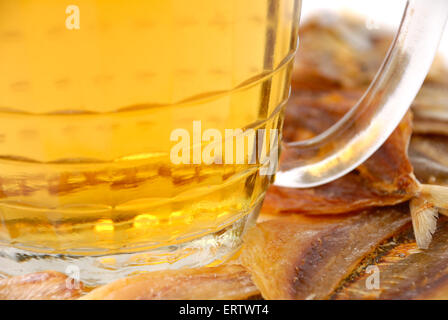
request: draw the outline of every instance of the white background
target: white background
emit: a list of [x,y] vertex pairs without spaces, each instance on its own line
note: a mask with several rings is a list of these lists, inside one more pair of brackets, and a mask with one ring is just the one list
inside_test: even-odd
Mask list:
[[[406,1],[404,0],[302,0],[302,23],[311,15],[317,11],[323,10],[351,12],[360,14],[366,18],[366,25],[373,22],[379,26],[387,27],[395,31],[397,29],[400,22]],[[448,66],[448,28],[446,28],[445,33],[441,42],[439,49],[445,59],[445,62]]]

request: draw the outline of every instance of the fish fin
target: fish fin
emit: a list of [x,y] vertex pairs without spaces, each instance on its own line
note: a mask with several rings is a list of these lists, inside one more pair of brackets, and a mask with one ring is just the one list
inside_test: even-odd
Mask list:
[[421,197],[417,197],[410,200],[410,209],[415,238],[417,243],[418,247],[422,249],[427,249],[432,240],[432,236],[436,229],[437,223],[438,213],[438,209],[430,202]]

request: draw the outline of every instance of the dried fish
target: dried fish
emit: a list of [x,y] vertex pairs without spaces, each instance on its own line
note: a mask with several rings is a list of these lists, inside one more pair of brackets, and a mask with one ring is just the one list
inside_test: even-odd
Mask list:
[[[394,35],[391,31],[382,29],[372,30],[366,29],[363,18],[342,14],[329,13],[325,14],[320,14],[309,19],[301,29],[300,42],[301,46],[296,57],[292,83],[295,90],[310,90],[347,89],[364,91],[373,79],[383,60]],[[414,131],[418,133],[434,133],[448,135],[448,68],[442,56],[437,56],[423,85],[413,104],[412,108],[415,113],[414,126]]]
[[[407,155],[407,149],[411,132],[411,118],[408,114],[383,146],[363,164],[355,170],[341,178],[322,186],[308,189],[297,189],[272,186],[268,191],[262,211],[273,213],[293,212],[311,214],[329,214],[344,213],[369,207],[393,205],[409,200],[417,193],[419,186],[413,174],[412,166]],[[351,107],[352,103],[360,93],[356,91],[342,91],[341,90],[316,93],[298,93],[293,97],[288,105],[284,128],[284,135],[286,140],[298,140],[311,137],[323,131],[334,123]],[[285,162],[296,159],[296,154],[285,152],[280,161]]]
[[64,274],[52,271],[47,271],[28,274],[21,276],[17,276],[0,280],[0,300],[62,300],[75,299],[81,295],[83,288],[82,282],[75,282]]
[[446,211],[448,208],[448,187],[444,186],[425,184],[419,184],[419,190],[410,202],[410,211],[412,218],[414,233],[418,247],[424,249],[428,248],[432,238],[432,236],[436,228],[438,213],[446,215]]
[[426,157],[417,155],[413,155],[411,158],[412,163],[414,167],[414,172],[417,178],[424,183],[428,183],[448,186],[448,168],[433,160]]
[[393,235],[410,223],[410,218],[406,204],[401,206],[381,208],[368,210],[358,214],[333,216],[310,216],[296,215],[262,222],[248,232],[240,259],[241,263],[249,270],[264,299],[324,299],[329,297],[343,279],[354,270],[362,259],[376,248],[379,244]]
[[407,233],[410,240],[404,239],[399,244],[395,245],[372,265],[376,267],[376,271],[381,276],[377,288],[367,287],[365,282],[373,275],[365,270],[346,283],[333,295],[332,299],[448,299],[448,219],[441,217],[439,223],[438,227],[431,244],[427,250],[419,250],[415,242],[412,237],[412,233]]
[[[435,119],[422,117],[417,115],[414,120],[413,124],[415,133],[432,134],[440,134],[447,135],[448,137],[448,120],[444,121],[439,119]],[[440,113],[438,117],[441,117]]]
[[[416,237],[420,246],[426,247],[431,239],[431,235],[435,227],[435,215],[444,206],[436,205],[421,192],[422,185],[415,179],[412,166],[408,158],[407,149],[411,132],[410,116],[408,115],[383,146],[361,166],[347,175],[326,185],[310,189],[293,189],[274,187],[269,188],[263,208],[264,212],[278,213],[291,212],[313,214],[343,213],[374,206],[392,205],[414,198],[410,207],[414,222]],[[310,138],[323,131],[332,125],[353,106],[362,94],[363,89],[334,89],[327,85],[327,89],[296,86],[290,103],[287,109],[284,130],[284,135],[287,141],[295,141]],[[418,112],[426,107],[427,110],[444,109],[439,106],[445,103],[441,98],[447,94],[435,88],[448,88],[448,82],[445,77],[440,76],[445,70],[441,63],[435,63],[415,107]],[[432,158],[440,158],[440,150],[434,148],[434,139],[429,143],[432,147],[428,148],[423,143],[413,142],[413,149],[423,148],[432,151]],[[441,116],[437,125],[433,126],[428,132],[442,132],[448,128],[448,122],[444,122]],[[297,161],[298,155],[287,151],[282,156],[281,160],[283,164],[289,161]],[[329,33],[328,25],[315,27],[311,22],[313,32]],[[443,188],[432,190],[445,200]],[[420,120],[415,124],[423,130],[424,126],[431,126]],[[430,92],[439,92],[439,99],[435,98]],[[341,87],[350,87],[342,84]]]
[[446,215],[448,206],[448,144],[447,137],[431,135],[416,135],[412,137],[410,148],[410,158],[414,167],[415,174],[419,180],[425,184],[420,185],[420,189],[415,199],[411,200],[410,207],[413,220],[415,235],[419,247],[426,249],[428,245],[435,228],[435,218],[438,213]]
[[414,172],[419,181],[423,183],[443,185],[448,186],[448,142],[446,137],[434,135],[414,135],[412,138],[409,151],[409,155],[414,168]]
[[[369,29],[365,27],[365,19],[354,15],[331,13],[320,13],[306,20],[300,31],[300,46],[295,62],[292,82],[294,88],[319,90],[332,88],[349,89],[366,88],[373,79],[382,63],[395,34],[391,30],[383,29]],[[426,79],[424,88],[435,88],[440,87],[444,88],[448,87],[447,67],[442,57],[437,55]],[[444,96],[446,102],[446,95],[441,92],[436,97]]]
[[242,266],[235,264],[229,264],[216,267],[208,267],[191,269],[171,270],[151,272],[121,279],[93,290],[89,293],[80,299],[86,300],[195,300],[208,299],[214,300],[229,299],[247,299],[258,295],[259,291],[252,282],[250,275]]
[[[414,132],[420,134],[433,134],[448,135],[448,84],[440,84],[436,85],[424,85],[421,89],[413,104],[413,111],[415,115],[414,124]],[[447,68],[445,71],[445,78],[447,78],[448,70]]]
[[[383,59],[394,34],[386,30],[369,30],[365,28],[363,19],[354,16],[334,14],[319,14],[306,22],[301,31],[301,47],[296,58],[293,79],[293,97],[287,111],[285,122],[284,136],[291,141],[309,138],[323,131],[334,123],[356,103],[375,74]],[[408,140],[411,132],[409,119],[404,119],[401,125],[377,153],[356,170],[340,179],[321,187],[301,190],[272,187],[267,194],[264,210],[272,212],[329,213],[341,213],[373,206],[381,206],[395,204],[420,195],[420,185],[414,178],[407,154]],[[447,68],[442,58],[437,57],[413,106],[416,116],[414,127],[416,132],[429,133],[448,134],[448,85]],[[418,206],[410,206],[415,218],[420,217],[421,222],[433,220],[429,210],[417,210]],[[419,239],[430,232],[430,224],[419,223],[421,234],[417,235]],[[282,161],[297,160],[297,155],[285,153],[282,157]],[[441,152],[432,147],[433,159]],[[399,141],[396,136],[400,129],[404,130]]]
[[325,14],[320,13],[306,21],[300,31],[300,48],[295,61],[293,77],[293,87],[313,89],[330,88],[357,88],[368,85],[378,69],[393,38],[392,33],[382,30],[370,31],[365,28],[364,22],[361,18],[347,15]]
[[[289,212],[311,214],[336,214],[345,213],[370,207],[394,205],[414,198],[410,206],[415,228],[417,243],[423,248],[427,247],[435,227],[435,217],[440,209],[447,207],[440,202],[448,200],[447,187],[426,187],[418,182],[414,175],[412,166],[408,156],[408,147],[411,134],[411,116],[407,115],[382,147],[364,163],[352,172],[334,181],[322,186],[306,189],[285,188],[273,186],[268,190],[262,212],[277,213]],[[295,95],[288,106],[284,129],[284,136],[287,141],[310,138],[326,129],[339,119],[350,107],[361,93],[355,90],[330,90],[316,92],[296,91]],[[448,155],[448,143],[443,138],[439,141],[434,138],[428,141],[415,136],[412,145],[412,153],[424,153],[426,158],[431,157],[448,163],[448,157],[440,159],[441,149]],[[291,161],[297,161],[298,155],[287,150],[281,157],[282,164]],[[425,191],[432,190],[431,196]],[[434,183],[434,181],[422,181],[428,183]],[[439,203],[435,203],[438,198]]]
[[432,160],[448,168],[448,142],[446,137],[433,135],[429,136],[425,135],[414,135],[412,138],[412,142],[410,148],[410,156],[418,155]]

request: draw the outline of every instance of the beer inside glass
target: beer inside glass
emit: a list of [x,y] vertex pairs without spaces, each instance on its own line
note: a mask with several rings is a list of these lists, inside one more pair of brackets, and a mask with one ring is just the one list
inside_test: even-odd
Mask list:
[[[200,123],[200,132],[215,128],[224,135],[225,129],[281,129],[283,108],[289,94],[292,63],[297,43],[300,0],[77,0],[76,5],[61,0],[0,0],[0,272],[10,275],[49,269],[64,271],[70,265],[76,265],[87,282],[100,283],[137,271],[200,266],[219,263],[238,249],[242,234],[257,214],[272,176],[260,174],[260,163],[239,162],[174,164],[170,155],[174,144],[172,134],[177,128],[189,131],[192,145],[204,149],[208,142],[194,137],[193,123]],[[266,136],[257,135],[257,148],[268,148]],[[245,145],[245,158],[250,153]]]

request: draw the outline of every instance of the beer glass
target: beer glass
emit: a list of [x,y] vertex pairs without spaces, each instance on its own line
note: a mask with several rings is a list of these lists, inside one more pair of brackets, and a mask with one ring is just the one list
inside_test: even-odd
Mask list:
[[[240,246],[242,235],[257,217],[267,188],[275,178],[285,103],[289,95],[292,64],[298,43],[298,31],[301,1],[296,0],[79,0],[72,2],[57,0],[0,0],[0,274],[14,275],[43,270],[76,270],[88,284],[100,284],[136,272],[164,269],[216,265],[231,256]],[[280,166],[274,183],[286,187],[309,187],[328,182],[350,171],[372,154],[392,132],[409,107],[429,69],[448,14],[448,2],[444,0],[407,1],[403,20],[394,42],[376,78],[359,103],[336,125],[315,139],[281,146],[297,153],[297,161]]]

